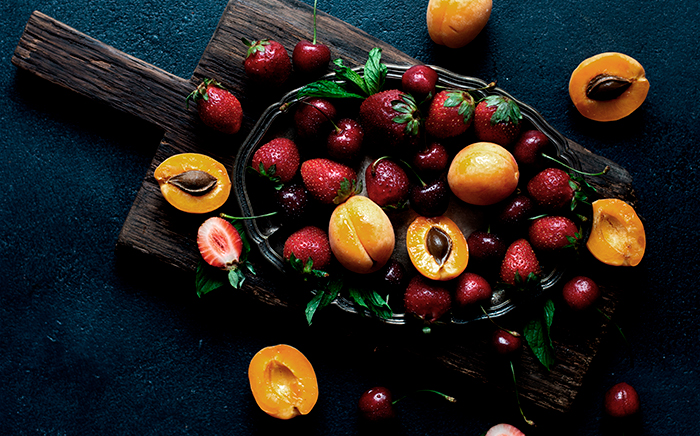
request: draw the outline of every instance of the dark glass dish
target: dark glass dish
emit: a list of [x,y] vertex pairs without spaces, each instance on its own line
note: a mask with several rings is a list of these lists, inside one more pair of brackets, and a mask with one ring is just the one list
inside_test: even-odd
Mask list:
[[[295,107],[299,102],[297,89],[285,94],[282,99],[266,109],[239,150],[234,165],[234,191],[243,216],[248,217],[262,215],[275,209],[274,200],[259,177],[250,171],[252,156],[257,148],[277,136],[294,137],[292,115]],[[449,324],[465,324],[489,318],[497,318],[540,297],[557,283],[563,275],[563,266],[550,266],[545,268],[541,280],[540,291],[533,294],[513,296],[506,291],[495,292],[489,306],[485,310],[459,314],[454,311],[450,312],[442,322]],[[282,256],[282,248],[287,235],[300,227],[288,228],[275,216],[244,221],[249,238],[258,248],[265,259],[283,274],[292,274]],[[544,133],[549,139],[554,157],[573,168],[580,168],[578,160],[568,149],[566,139],[556,130],[534,109],[526,104],[514,99],[518,103],[525,122]],[[474,91],[479,88],[486,88],[488,83],[480,79],[459,75],[433,65],[439,76],[438,85],[449,88],[470,90],[476,101],[485,95],[498,94],[513,98],[508,93],[497,87]],[[459,223],[466,238],[483,220],[482,214],[478,209],[455,200],[446,214],[454,213],[453,207],[458,208],[461,216],[465,209],[471,209],[471,217],[467,221],[467,230]],[[411,217],[409,211],[394,224],[397,236],[395,253],[404,264],[408,256],[402,256],[401,244],[405,244],[401,234]],[[357,307],[352,301],[340,295],[332,304],[345,311],[365,316],[370,316],[366,309]],[[387,88],[393,81],[399,88],[401,76],[410,66],[388,65]],[[410,322],[409,317],[402,313],[394,313],[392,317],[381,320],[386,323],[400,325]],[[309,222],[304,224],[316,224],[326,229],[330,213],[316,222]],[[362,75],[362,66],[355,69]],[[364,166],[357,174],[363,174]],[[391,215],[393,222],[396,217]]]

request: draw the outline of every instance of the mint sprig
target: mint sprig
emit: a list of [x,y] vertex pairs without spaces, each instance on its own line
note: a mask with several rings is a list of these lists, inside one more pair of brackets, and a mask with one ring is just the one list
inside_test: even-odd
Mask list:
[[550,299],[545,302],[542,313],[538,316],[530,320],[525,326],[524,331],[524,335],[531,349],[542,365],[548,370],[550,370],[555,360],[555,354],[552,340],[551,339],[551,327],[555,309],[553,301]]

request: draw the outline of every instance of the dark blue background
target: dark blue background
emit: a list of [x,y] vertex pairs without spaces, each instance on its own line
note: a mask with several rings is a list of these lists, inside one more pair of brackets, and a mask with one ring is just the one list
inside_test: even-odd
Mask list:
[[[360,425],[355,407],[361,391],[381,383],[400,393],[431,386],[461,397],[455,406],[427,397],[411,398],[399,403],[400,420],[383,434],[478,435],[497,422],[510,421],[523,428],[510,396],[483,408],[482,393],[465,388],[450,374],[432,372],[430,365],[412,361],[410,370],[376,357],[374,348],[382,339],[369,336],[361,340],[342,328],[330,335],[320,326],[307,327],[298,316],[272,311],[230,294],[198,299],[189,285],[167,271],[143,270],[114,254],[117,236],[162,135],[159,129],[63,90],[16,69],[9,61],[31,11],[36,9],[118,49],[184,78],[190,77],[227,3],[223,0],[141,1],[4,1],[0,6],[0,150],[0,435],[117,434],[266,434],[293,431],[330,436],[370,431]],[[538,422],[540,434],[620,434],[618,427],[602,416],[604,390],[622,380],[636,387],[642,399],[642,415],[627,425],[626,435],[697,434],[700,408],[698,261],[698,169],[700,54],[700,8],[696,0],[660,1],[495,1],[491,19],[482,34],[465,49],[451,50],[433,45],[425,27],[426,1],[321,0],[318,8],[362,29],[422,61],[497,82],[511,94],[535,107],[564,135],[630,170],[646,227],[648,247],[643,263],[637,267],[616,320],[628,337],[630,349],[615,335],[608,337],[570,416]],[[619,51],[635,57],[644,66],[652,87],[644,105],[629,118],[610,124],[592,123],[578,115],[566,92],[570,73],[584,58],[605,51]],[[248,389],[247,363],[261,347],[284,342],[297,346],[313,361],[323,393],[312,415],[285,423],[270,419],[257,408]]]

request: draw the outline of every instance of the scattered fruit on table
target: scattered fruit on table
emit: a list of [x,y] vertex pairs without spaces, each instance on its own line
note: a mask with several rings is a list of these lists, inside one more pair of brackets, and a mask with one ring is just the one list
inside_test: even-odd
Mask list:
[[357,175],[354,169],[344,164],[325,158],[313,158],[303,162],[300,171],[303,182],[306,188],[313,198],[324,204],[339,204],[358,193],[361,189],[358,184]]
[[242,122],[243,113],[241,105],[238,99],[219,82],[213,79],[205,78],[195,90],[186,97],[186,101],[188,106],[190,101],[195,102],[197,106],[198,115],[204,124],[216,130],[226,134],[235,134],[240,130]]
[[362,127],[356,120],[349,118],[341,118],[334,126],[327,138],[326,143],[327,152],[330,158],[342,162],[352,162],[356,161],[362,156],[364,135],[364,131]]
[[640,409],[640,399],[638,393],[632,386],[625,382],[621,382],[610,388],[606,393],[604,399],[604,408],[606,413],[611,416],[617,418],[622,418],[631,416],[637,413]]
[[376,159],[368,165],[365,171],[365,180],[364,184],[367,190],[367,196],[381,207],[400,209],[404,207],[408,199],[410,184],[408,176],[402,166],[387,156],[384,156]]
[[309,272],[313,270],[323,271],[328,267],[331,261],[331,250],[328,236],[326,232],[318,227],[309,225],[301,228],[290,235],[286,240],[283,249],[283,257],[292,264],[293,268],[300,272]]
[[299,150],[295,142],[290,139],[281,137],[273,139],[259,147],[255,152],[252,158],[251,167],[262,176],[267,178],[276,183],[284,183],[288,182],[296,175],[299,168],[300,162]]
[[633,207],[622,200],[614,198],[598,199],[592,203],[593,216],[591,232],[586,244],[587,248],[594,257],[605,264],[617,266],[637,266],[641,261],[645,252],[646,238],[643,224]]
[[297,43],[293,51],[292,56],[293,67],[295,71],[303,74],[309,78],[314,78],[324,74],[327,70],[331,57],[331,53],[328,46],[317,41],[317,1],[315,0],[313,11],[313,37],[311,41],[306,40],[302,40]]
[[428,323],[432,323],[438,320],[450,310],[452,305],[452,293],[446,288],[442,282],[430,280],[421,275],[416,275],[410,281],[406,289],[404,296],[404,305],[407,314],[413,315]]
[[474,118],[475,104],[474,98],[469,92],[462,90],[442,90],[432,98],[425,121],[425,128],[426,132],[436,138],[442,139],[456,137],[466,132],[472,124]]
[[248,374],[251,390],[257,404],[263,411],[273,417],[286,420],[299,415],[306,415],[311,412],[317,401],[319,395],[317,377],[311,364],[301,352],[292,346],[282,344],[263,348],[254,355],[249,365]]
[[228,221],[220,217],[210,217],[201,224],[198,230],[197,237],[197,242],[198,248],[203,259],[206,263],[216,268],[230,270],[237,268],[243,251],[243,242],[239,233],[235,227]]
[[499,424],[492,427],[488,430],[484,436],[526,436],[520,430],[513,426],[509,424]]
[[374,202],[366,196],[354,195],[346,201],[336,206],[330,218],[328,231],[332,253],[343,266],[353,272],[363,274],[371,273],[382,268],[393,254],[395,243],[395,237],[393,225],[386,213]]
[[300,138],[305,139],[324,137],[330,132],[334,124],[334,120],[337,114],[335,106],[328,99],[318,98],[309,98],[297,106],[294,115],[294,121],[296,129],[296,133]]
[[444,281],[453,279],[460,275],[467,267],[469,256],[469,252],[465,237],[457,224],[447,216],[433,217],[418,216],[409,225],[406,236],[406,246],[411,262],[420,274],[432,280]]
[[401,81],[401,86],[404,91],[412,95],[419,103],[434,96],[436,91],[436,86],[438,79],[438,74],[432,67],[425,65],[414,65],[403,73]]
[[391,391],[384,387],[379,386],[369,389],[362,393],[358,402],[358,407],[363,418],[369,421],[381,421],[395,418],[396,414],[394,409]]
[[278,41],[267,39],[263,39],[251,42],[244,38],[243,43],[248,47],[244,64],[244,69],[247,76],[254,82],[261,86],[278,87],[285,83],[289,77],[292,71],[292,64],[289,56],[285,48]]
[[452,48],[461,48],[473,40],[485,27],[490,17],[492,9],[492,0],[429,0],[426,16],[427,26],[430,37],[435,43]]
[[474,128],[476,137],[479,141],[496,143],[504,147],[510,147],[519,136],[522,126],[522,115],[516,102],[510,98],[499,95],[491,95],[482,99],[476,106],[474,113]]
[[231,181],[225,168],[221,163],[206,155],[195,153],[183,153],[171,156],[158,165],[154,172],[154,176],[166,201],[179,210],[190,213],[207,213],[215,210],[222,206],[228,199],[231,188]]
[[463,308],[475,305],[483,302],[488,303],[492,296],[492,287],[485,278],[480,275],[473,272],[464,271],[456,280],[455,295],[455,302],[459,307]]
[[540,265],[535,253],[530,244],[526,239],[518,239],[509,246],[502,262],[500,272],[500,279],[505,283],[512,285],[516,285],[520,282],[524,282],[529,281],[540,275],[541,271]]
[[494,331],[491,337],[493,349],[498,355],[511,357],[522,350],[522,339],[520,335],[504,329],[499,328]]
[[365,138],[371,143],[392,149],[412,148],[418,143],[420,127],[420,114],[415,99],[409,94],[397,89],[389,89],[371,95],[361,102],[359,112],[360,122],[365,130]]
[[580,238],[580,234],[577,226],[570,218],[563,216],[553,216],[549,215],[535,219],[530,225],[528,233],[528,239],[535,250],[539,250],[547,252],[558,251],[567,247],[574,247]]
[[510,152],[498,144],[487,142],[478,142],[467,146],[458,152],[450,165],[447,178],[450,189],[461,200],[469,204],[482,206],[495,204],[511,195],[518,186],[519,176],[518,165]]
[[645,74],[644,69],[640,63],[628,55],[614,52],[606,52],[591,57],[583,61],[572,73],[569,83],[569,93],[573,103],[581,115],[592,120],[604,122],[615,121],[626,117],[636,110],[645,100],[650,86]]
[[591,278],[583,276],[575,276],[566,282],[562,289],[562,296],[566,304],[571,308],[577,311],[581,311],[590,307],[600,298],[601,294],[599,287]]

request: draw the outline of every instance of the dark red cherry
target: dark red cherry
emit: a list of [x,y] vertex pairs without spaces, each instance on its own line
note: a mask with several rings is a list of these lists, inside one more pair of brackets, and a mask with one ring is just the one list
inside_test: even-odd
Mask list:
[[331,57],[331,53],[329,48],[326,44],[315,43],[305,40],[297,42],[292,54],[292,59],[295,72],[298,72],[313,78],[320,76],[327,72]]
[[604,400],[604,408],[607,414],[613,417],[620,418],[628,417],[637,413],[640,408],[640,400],[638,394],[634,388],[625,382],[622,382],[615,385],[606,392]]
[[343,118],[337,123],[336,128],[332,129],[327,140],[327,152],[332,159],[343,161],[350,161],[357,160],[361,155],[364,136],[364,131],[359,123],[353,119]]
[[413,158],[413,166],[416,171],[427,174],[438,174],[447,169],[449,162],[449,156],[445,147],[439,143],[433,141],[429,146],[415,154]]
[[429,217],[433,217],[442,215],[446,212],[449,205],[449,188],[444,176],[431,181],[411,186],[409,197],[411,208],[417,213],[422,216]]
[[361,413],[364,418],[371,421],[380,421],[390,419],[396,417],[393,405],[391,392],[386,387],[374,387],[364,392],[360,397],[358,405]]
[[335,119],[337,112],[335,107],[329,100],[321,98],[311,98],[301,102],[298,106],[294,114],[294,121],[296,128],[297,135],[303,139],[313,138],[326,133],[332,128],[333,124],[332,120]]
[[565,283],[562,290],[562,295],[568,306],[575,310],[585,310],[595,303],[600,297],[601,293],[596,283],[590,278],[583,276],[577,276]]
[[492,336],[492,344],[497,354],[504,356],[511,356],[522,349],[522,340],[520,336],[517,336],[508,331],[501,329],[497,329]]
[[425,65],[414,65],[407,70],[402,76],[402,89],[406,92],[412,94],[418,103],[435,94],[438,75],[434,69]]

